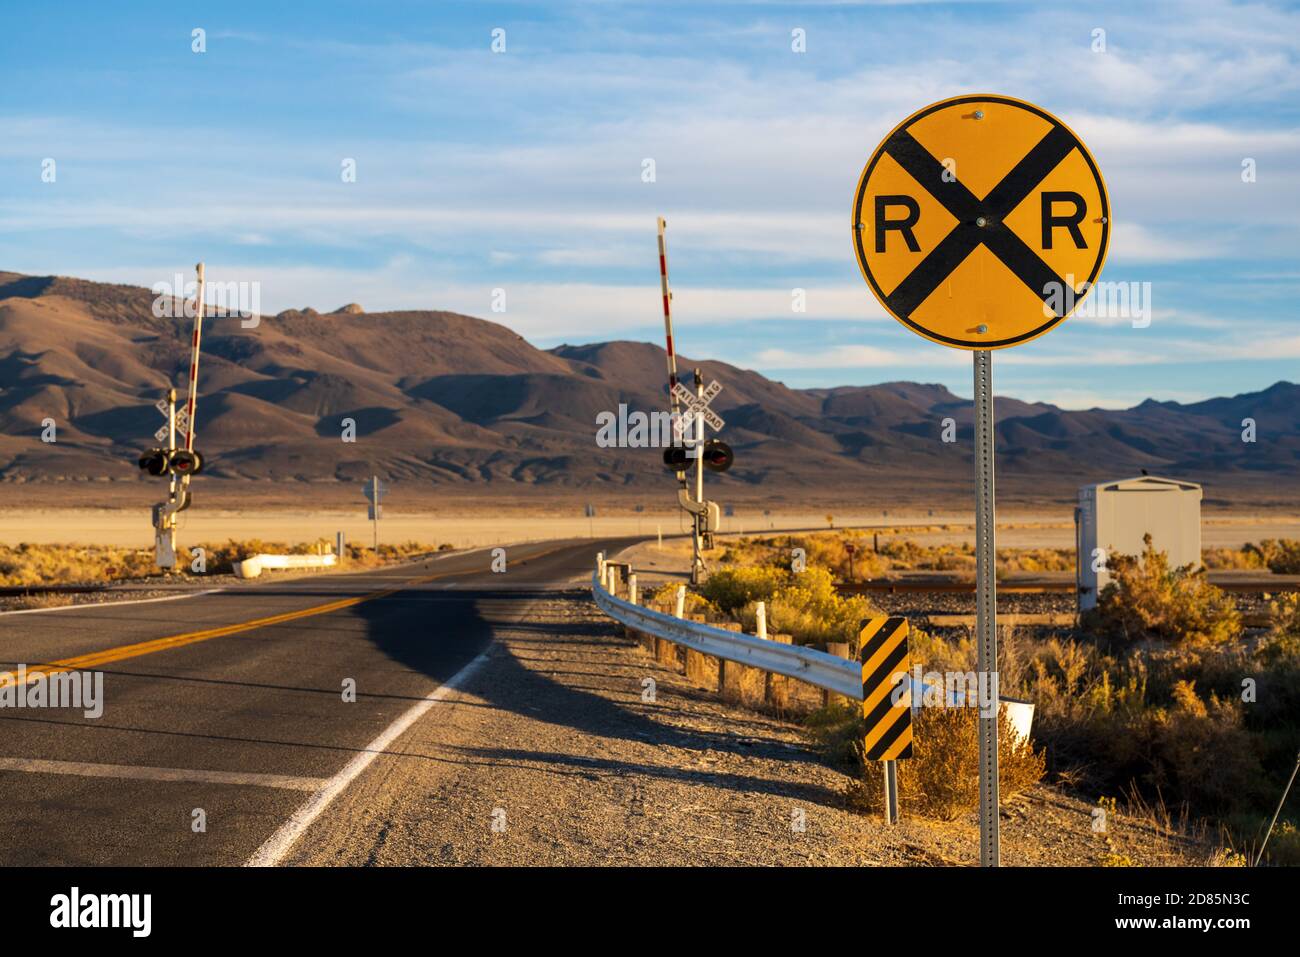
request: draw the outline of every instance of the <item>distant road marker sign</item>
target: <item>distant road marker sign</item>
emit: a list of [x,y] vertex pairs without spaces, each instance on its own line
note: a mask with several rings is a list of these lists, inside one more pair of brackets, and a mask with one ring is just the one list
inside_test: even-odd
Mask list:
[[923,337],[951,347],[974,350],[999,349],[1029,341],[1055,328],[1073,311],[1101,272],[1110,236],[1110,204],[1099,168],[1081,140],[1057,118],[1031,103],[999,95],[967,95],[940,101],[909,116],[886,137],[867,162],[854,195],[851,226],[856,260],[872,292],[891,315]]

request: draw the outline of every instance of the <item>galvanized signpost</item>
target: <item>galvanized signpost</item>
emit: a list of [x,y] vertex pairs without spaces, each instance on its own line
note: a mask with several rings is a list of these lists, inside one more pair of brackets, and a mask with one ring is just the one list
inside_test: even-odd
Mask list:
[[[993,387],[991,350],[1019,345],[1054,329],[1073,311],[1095,283],[1105,260],[1110,230],[1108,197],[1099,169],[1083,143],[1058,118],[1027,102],[996,95],[969,95],[944,100],[921,109],[896,126],[872,154],[859,180],[852,207],[852,236],[857,262],[872,292],[891,315],[918,334],[942,345],[973,351],[975,425],[977,650],[979,672],[997,689]],[[999,864],[998,805],[998,708],[979,717],[979,781],[982,866]]]
[[363,487],[363,493],[370,502],[368,509],[368,518],[373,522],[373,543],[376,553],[378,548],[378,523],[382,515],[382,496],[386,492],[386,488],[377,476],[372,476],[372,480]]
[[[688,446],[687,454],[695,459],[695,490],[693,499],[679,494],[683,507],[693,515],[693,554],[690,580],[692,584],[699,584],[705,572],[703,557],[706,537],[717,531],[717,504],[705,501],[703,484],[706,455],[705,424],[717,431],[721,430],[726,423],[708,406],[722,390],[722,386],[715,380],[705,387],[701,370],[697,368],[694,373],[695,395],[679,382],[672,387],[671,393],[682,409],[681,414],[673,419],[676,438],[685,440]],[[693,428],[693,439],[685,434]]]

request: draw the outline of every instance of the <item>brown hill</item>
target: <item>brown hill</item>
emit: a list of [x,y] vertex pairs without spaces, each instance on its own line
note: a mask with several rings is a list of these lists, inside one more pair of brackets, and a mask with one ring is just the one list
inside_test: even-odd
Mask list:
[[[372,472],[445,487],[662,488],[665,480],[656,449],[603,449],[595,445],[596,414],[620,407],[651,412],[666,407],[664,352],[652,344],[620,341],[539,350],[503,325],[454,313],[425,311],[369,313],[353,303],[329,314],[293,309],[246,329],[236,317],[206,322],[197,433],[213,479],[352,480]],[[183,387],[188,364],[188,320],[154,316],[152,292],[143,288],[0,272],[0,482],[76,478],[139,482],[134,460],[162,420],[152,405],[170,382]],[[738,491],[855,489],[861,499],[903,490],[920,494],[966,488],[970,471],[971,406],[941,386],[896,381],[872,386],[798,390],[722,362],[700,361],[705,377],[725,386],[713,407],[728,421],[723,435],[737,448],[737,466],[720,480]],[[1004,493],[1066,494],[1079,484],[1147,469],[1204,482],[1224,497],[1242,489],[1258,499],[1290,500],[1300,474],[1300,387],[1283,381],[1262,392],[1189,404],[1149,401],[1131,410],[1067,412],[1045,404],[997,398],[1000,486]],[[1240,441],[1241,419],[1255,417],[1262,437],[1254,445]],[[959,426],[956,444],[939,440],[946,416]],[[57,443],[41,442],[42,421],[57,423]],[[342,441],[347,419],[355,421],[356,442]],[[683,373],[698,364],[682,356]]]

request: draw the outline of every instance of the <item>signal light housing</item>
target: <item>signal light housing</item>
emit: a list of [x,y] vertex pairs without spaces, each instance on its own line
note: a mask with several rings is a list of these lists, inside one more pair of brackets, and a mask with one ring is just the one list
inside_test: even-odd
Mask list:
[[185,475],[196,474],[201,471],[203,463],[202,457],[198,452],[182,449],[178,449],[171,454],[169,465],[172,472],[179,475]]
[[138,460],[139,468],[151,475],[160,476],[167,474],[169,466],[168,455],[165,450],[155,448],[147,451],[140,456]]
[[692,457],[687,454],[689,450],[681,446],[669,446],[664,448],[663,455],[664,464],[667,469],[674,472],[682,472],[687,470],[693,461]]
[[169,474],[187,475],[198,474],[202,469],[204,462],[202,455],[195,451],[180,449],[171,451],[155,448],[145,452],[138,459],[139,468],[152,476],[161,476]]
[[[701,453],[705,468],[718,473],[727,471],[734,462],[734,453],[730,446],[718,439],[710,439],[705,442]],[[691,450],[682,446],[669,446],[664,449],[663,454],[664,465],[668,470],[679,473],[686,471],[694,464],[695,457],[690,454]]]
[[718,439],[708,439],[703,448],[704,466],[709,470],[720,473],[728,470],[734,462],[734,453],[730,446]]

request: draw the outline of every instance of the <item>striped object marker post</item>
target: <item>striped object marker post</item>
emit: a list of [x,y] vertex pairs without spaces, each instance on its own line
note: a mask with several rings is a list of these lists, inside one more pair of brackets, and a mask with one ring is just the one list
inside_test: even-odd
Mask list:
[[909,625],[905,617],[880,617],[863,621],[859,637],[863,690],[863,714],[865,722],[864,755],[866,760],[883,761],[886,823],[895,824],[899,819],[896,760],[912,757],[912,725],[911,692],[909,679],[910,659],[908,643]]

